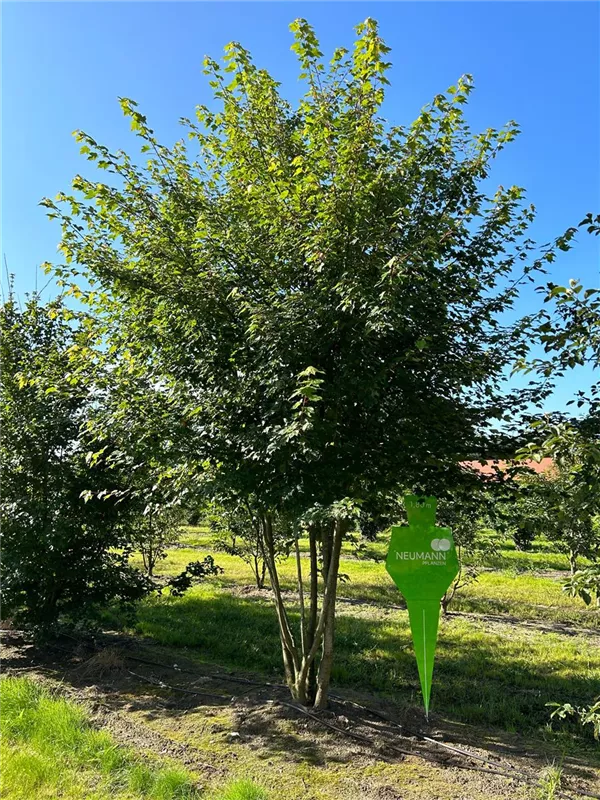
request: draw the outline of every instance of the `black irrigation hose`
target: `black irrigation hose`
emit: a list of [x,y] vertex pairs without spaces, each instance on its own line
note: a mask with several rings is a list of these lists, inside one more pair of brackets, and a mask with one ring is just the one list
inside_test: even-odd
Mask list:
[[176,691],[190,695],[195,695],[204,697],[208,697],[212,699],[225,700],[231,701],[231,698],[226,696],[208,692],[194,690],[190,690],[172,685],[159,680],[153,680],[145,676],[140,675],[130,670],[126,670],[129,674],[143,681],[159,688],[164,688],[170,690]]
[[[494,774],[523,782],[533,786],[539,785],[536,779],[510,765],[513,772],[502,771],[490,760],[453,746],[405,727],[378,711],[349,700],[338,695],[330,694],[330,699],[340,704],[349,704],[385,721],[402,731],[420,740],[454,753],[467,760],[483,762],[488,768],[465,764],[454,764],[458,768],[467,769],[487,774]],[[304,707],[280,700],[271,700],[270,702],[295,710],[307,716],[323,726],[373,747],[377,744],[371,738],[337,726],[308,711]],[[202,696],[222,700],[228,699],[225,695],[190,690],[150,679],[128,670],[130,674],[146,682],[151,685],[190,695]],[[285,685],[259,681],[218,673],[209,674],[205,676],[217,680],[270,688],[287,689]],[[409,755],[446,766],[445,762],[441,759],[418,752],[403,749],[393,744],[386,742],[384,746],[403,755]],[[123,653],[125,658],[149,665],[197,675],[194,671],[159,662],[152,661]],[[575,800],[574,796],[558,791],[556,797],[566,800]],[[73,651],[58,645],[49,645],[54,649],[69,653]],[[600,800],[600,795],[584,792],[584,796]],[[93,649],[100,649],[95,644]],[[68,636],[76,641],[75,637]]]
[[[455,764],[457,768],[466,769],[486,774],[493,774],[512,779],[518,780],[532,786],[539,786],[538,780],[519,770],[509,772],[499,769],[490,761],[481,757],[474,756],[466,751],[447,745],[429,737],[422,737],[425,741],[445,747],[460,755],[469,759],[476,759],[490,765],[490,768],[483,768],[475,765]],[[313,714],[301,706],[280,700],[272,700],[271,703],[289,708],[303,714],[323,726],[345,736],[359,741],[372,747],[377,746],[372,738],[337,726]],[[444,766],[448,765],[434,756],[401,748],[386,741],[385,748],[401,754],[420,758]],[[150,684],[192,695],[206,696],[207,693],[188,690],[162,682],[158,683],[127,670],[132,674]],[[564,800],[576,800],[572,795],[556,791],[555,796]],[[600,796],[585,792],[585,796],[599,800]],[[227,699],[221,695],[208,695],[222,699]]]
[[[469,760],[481,762],[489,766],[485,768],[463,764],[454,765],[461,768],[488,774],[493,774],[521,781],[536,787],[539,783],[533,777],[509,764],[512,772],[500,769],[490,760],[432,738],[413,730],[407,732],[420,740],[447,750]],[[319,717],[301,706],[281,700],[270,700],[274,704],[292,709],[308,717],[324,727],[373,747],[376,743],[369,737],[340,727]],[[206,696],[224,701],[227,696],[189,690],[159,681],[155,681],[128,670],[130,674],[152,685],[191,695]],[[404,730],[403,726],[376,710],[331,694],[331,699],[341,704],[350,704],[387,722],[400,730]],[[216,673],[206,676],[212,678],[264,687],[287,688],[282,684],[273,684]],[[398,747],[397,745],[385,742],[383,747],[401,754],[421,758],[430,762],[445,765],[440,759],[423,753]],[[125,657],[151,665],[172,669],[196,675],[192,670],[186,670],[158,662],[154,662],[125,654]],[[573,796],[559,791],[555,796],[567,800],[574,800]],[[586,792],[585,796],[599,800],[600,796]]]

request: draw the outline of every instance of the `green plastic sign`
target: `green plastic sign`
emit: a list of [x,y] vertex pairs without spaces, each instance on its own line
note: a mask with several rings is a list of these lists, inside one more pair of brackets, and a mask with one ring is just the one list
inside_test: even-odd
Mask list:
[[441,599],[458,573],[459,565],[451,530],[434,526],[437,503],[434,497],[420,497],[411,495],[403,498],[409,521],[409,526],[393,526],[389,551],[386,562],[386,569],[406,600],[426,713],[428,718],[435,651],[437,638]]

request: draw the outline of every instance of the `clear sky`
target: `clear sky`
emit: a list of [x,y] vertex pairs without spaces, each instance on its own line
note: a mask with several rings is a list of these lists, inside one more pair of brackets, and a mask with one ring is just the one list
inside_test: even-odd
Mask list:
[[[524,133],[501,155],[492,177],[495,184],[524,185],[539,214],[532,234],[543,243],[580,221],[588,211],[600,212],[600,3],[569,2],[281,2],[277,3],[197,2],[2,2],[2,250],[20,296],[47,281],[37,266],[55,258],[60,231],[56,223],[48,222],[38,200],[68,189],[75,173],[89,174],[92,166],[81,157],[70,132],[79,127],[110,148],[135,149],[134,141],[117,102],[118,95],[135,99],[162,141],[169,145],[180,136],[179,116],[192,116],[195,104],[210,102],[211,94],[200,64],[205,53],[218,59],[226,42],[238,40],[282,83],[282,91],[293,102],[299,95],[298,72],[287,24],[302,15],[315,27],[326,56],[338,45],[352,46],[355,25],[369,15],[379,20],[381,34],[391,48],[391,82],[383,112],[392,124],[410,123],[423,105],[465,73],[474,74],[476,89],[467,114],[473,128],[497,127],[514,118]],[[581,278],[587,286],[600,286],[598,240],[581,233],[578,247],[553,264],[550,279],[562,284],[570,277]],[[561,406],[574,387],[572,379],[559,390],[554,405]],[[526,311],[533,301],[531,292],[521,302],[518,311]],[[589,384],[590,372],[580,371],[575,380]]]

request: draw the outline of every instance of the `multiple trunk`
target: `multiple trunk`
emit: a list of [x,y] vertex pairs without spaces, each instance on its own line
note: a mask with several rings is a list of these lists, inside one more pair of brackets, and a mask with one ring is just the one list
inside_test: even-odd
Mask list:
[[[303,560],[300,555],[297,536],[295,542],[298,601],[301,622],[296,630],[290,621],[279,580],[271,515],[265,514],[260,519],[264,540],[264,554],[273,592],[279,628],[286,681],[294,699],[305,705],[322,708],[326,706],[333,659],[335,624],[335,608],[341,547],[348,523],[342,519],[319,524],[312,524],[309,528],[309,560],[308,591],[306,593],[302,567]],[[319,554],[322,564],[319,570]]]

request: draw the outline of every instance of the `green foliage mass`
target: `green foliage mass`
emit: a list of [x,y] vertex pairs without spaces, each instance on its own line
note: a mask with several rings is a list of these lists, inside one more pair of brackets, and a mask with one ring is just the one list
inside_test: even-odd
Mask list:
[[[142,597],[148,587],[142,575],[128,565],[127,515],[110,496],[117,478],[103,465],[91,467],[88,457],[90,441],[82,427],[93,407],[100,374],[96,360],[94,328],[83,315],[75,319],[58,300],[44,307],[33,297],[22,310],[12,298],[0,308],[0,352],[2,363],[2,382],[0,400],[2,474],[1,479],[2,509],[3,613],[19,623],[26,620],[44,631],[51,627],[61,613],[71,618],[85,616],[94,608],[113,600],[128,602]],[[92,496],[87,503],[82,494],[86,491]]]
[[[509,395],[499,390],[507,367],[527,352],[529,319],[504,323],[521,284],[551,253],[528,260],[533,244],[525,235],[534,210],[522,203],[524,191],[515,185],[489,196],[480,188],[496,156],[519,132],[515,123],[474,135],[463,113],[474,84],[468,75],[432,102],[409,127],[391,125],[380,116],[389,64],[375,21],[361,23],[353,53],[338,49],[327,66],[312,30],[303,19],[292,24],[305,94],[295,109],[283,97],[274,78],[256,66],[241,44],[227,45],[223,66],[208,58],[204,64],[216,99],[215,110],[198,106],[195,121],[182,120],[194,154],[182,139],[171,148],[161,145],[133,100],[120,102],[149,159],[140,167],[123,150],[113,153],[83,132],[75,133],[85,156],[111,176],[108,183],[77,176],[72,183],[77,194],[43,202],[62,222],[65,265],[57,271],[70,286],[81,267],[94,288],[83,294],[111,319],[130,352],[156,366],[165,379],[190,389],[186,420],[206,477],[229,494],[258,497],[262,507],[303,511],[317,503],[324,507],[348,497],[356,501],[400,484],[436,491],[456,475],[461,458],[485,451],[488,425],[533,398],[531,390]],[[558,242],[568,249],[572,228]]]

